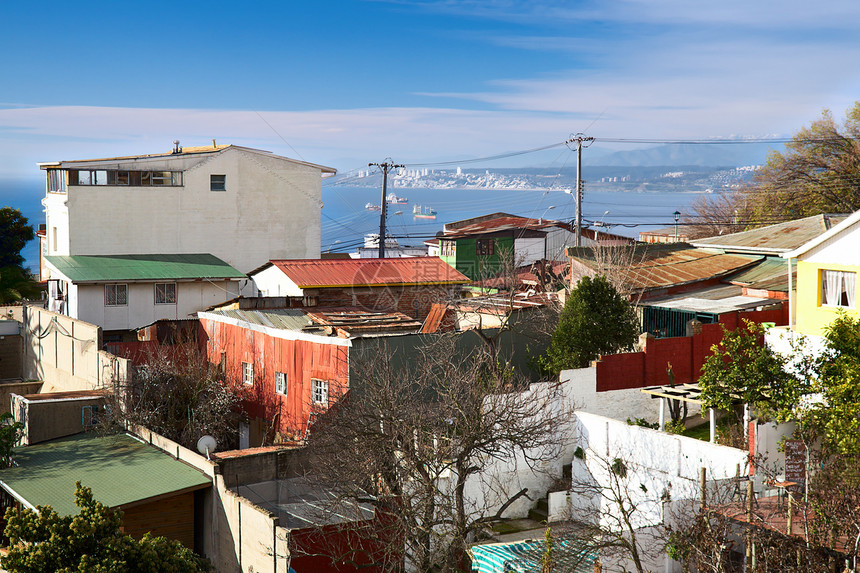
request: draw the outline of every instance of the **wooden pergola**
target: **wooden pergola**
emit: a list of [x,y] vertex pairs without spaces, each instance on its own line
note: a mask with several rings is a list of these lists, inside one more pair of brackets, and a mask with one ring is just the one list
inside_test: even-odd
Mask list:
[[[702,406],[704,401],[701,398],[701,389],[697,383],[689,383],[685,384],[653,386],[639,389],[642,393],[648,394],[654,399],[660,399],[659,422],[659,428],[661,431],[665,430],[665,413],[666,405],[668,400],[678,400]],[[715,444],[716,424],[716,417],[714,408],[709,408],[710,432],[710,442]],[[745,426],[747,426],[749,414],[749,408],[745,407],[744,411],[745,415]],[[735,396],[735,403],[743,403],[743,401],[739,396]]]

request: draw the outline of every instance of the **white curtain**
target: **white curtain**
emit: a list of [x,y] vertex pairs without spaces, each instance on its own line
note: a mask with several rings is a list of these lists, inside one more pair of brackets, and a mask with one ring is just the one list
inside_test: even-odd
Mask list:
[[839,271],[833,271],[825,270],[823,273],[824,304],[834,306],[838,305],[840,303],[841,293],[842,273]]
[[844,286],[847,297],[848,306],[855,309],[856,293],[856,273],[852,272],[843,272],[844,282]]

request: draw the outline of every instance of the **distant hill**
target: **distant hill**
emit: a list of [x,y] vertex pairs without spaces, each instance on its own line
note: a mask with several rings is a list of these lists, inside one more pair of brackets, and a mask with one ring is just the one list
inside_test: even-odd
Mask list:
[[746,144],[736,143],[712,144],[684,144],[662,145],[649,148],[609,153],[591,154],[590,150],[583,151],[583,163],[592,166],[670,166],[674,165],[695,166],[728,166],[735,167],[764,164],[770,149],[777,148],[782,152],[783,144],[755,143]]

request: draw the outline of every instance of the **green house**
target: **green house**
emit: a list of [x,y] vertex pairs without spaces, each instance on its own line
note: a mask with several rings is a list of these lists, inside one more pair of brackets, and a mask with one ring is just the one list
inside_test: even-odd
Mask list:
[[533,219],[501,213],[446,225],[444,234],[439,237],[439,257],[472,280],[483,280],[497,275],[506,264],[528,265],[542,259],[557,260],[552,247],[553,241],[548,241],[548,236],[559,240],[560,247],[558,260],[563,260],[563,245],[571,234],[567,225],[556,221]]

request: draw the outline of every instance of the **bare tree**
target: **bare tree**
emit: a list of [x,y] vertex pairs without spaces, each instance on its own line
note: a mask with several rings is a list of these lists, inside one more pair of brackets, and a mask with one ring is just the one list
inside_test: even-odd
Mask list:
[[472,356],[461,357],[448,337],[424,349],[419,364],[399,369],[386,353],[361,358],[348,395],[313,427],[309,441],[310,466],[316,479],[340,495],[344,507],[367,503],[377,511],[376,563],[393,571],[406,564],[420,571],[456,571],[462,567],[467,544],[476,539],[484,527],[525,496],[528,490],[518,485],[518,471],[536,475],[546,471],[540,461],[558,459],[558,451],[564,440],[563,423],[568,417],[555,385],[537,384],[525,391],[510,391],[515,375],[509,370],[499,370],[488,363],[489,355],[481,346]]
[[172,346],[160,346],[148,354],[143,364],[136,366],[129,380],[115,380],[108,401],[107,414],[101,422],[102,428],[108,431],[133,425],[143,426],[183,445],[193,449],[201,436],[207,434],[216,438],[220,449],[232,448],[238,445],[237,421],[235,411],[241,398],[241,388],[221,381],[218,367],[209,363],[199,351],[195,342]]

